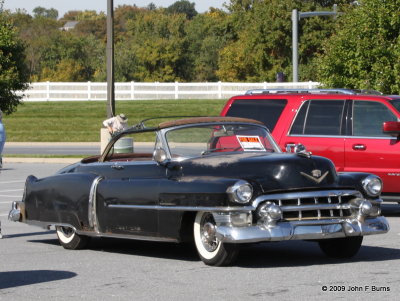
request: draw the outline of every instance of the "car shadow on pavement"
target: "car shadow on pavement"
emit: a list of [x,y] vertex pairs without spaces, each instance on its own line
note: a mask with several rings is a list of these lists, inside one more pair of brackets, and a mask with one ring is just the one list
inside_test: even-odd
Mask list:
[[236,265],[245,268],[285,267],[302,266],[349,263],[360,262],[366,262],[400,260],[400,250],[391,248],[370,246],[362,246],[357,254],[353,258],[343,259],[336,259],[327,257],[320,249],[317,243],[304,241],[286,241],[288,242],[265,243],[254,245],[247,245],[242,248]]
[[49,231],[45,232],[41,231],[42,232],[35,232],[25,233],[13,234],[7,235],[3,235],[3,238],[13,238],[22,237],[31,236],[42,235],[46,235],[55,233],[55,231]]
[[[91,238],[90,242],[86,249],[93,251],[100,252],[116,253],[128,255],[163,258],[175,260],[196,261],[200,260],[195,249],[194,244],[186,243],[181,244],[165,242],[156,242],[110,238]],[[31,243],[40,243],[52,245],[60,245],[58,239],[33,239],[27,241]]]
[[135,240],[130,240],[107,238],[102,238],[98,239],[92,239],[91,243],[89,247],[91,250],[114,253],[117,253],[129,255],[161,258],[166,259],[190,261],[198,261],[200,260],[197,254],[194,244],[186,243],[177,244],[177,243],[143,241]]
[[[320,249],[317,243],[305,241],[288,241],[283,242],[252,244],[248,244],[241,247],[240,253],[237,262],[233,265],[245,268],[253,268],[306,266],[330,264],[338,264],[356,262],[368,262],[398,260],[400,259],[400,249],[363,245],[357,255],[349,259],[333,259],[324,255]],[[88,250],[99,252],[117,253],[127,255],[148,257],[186,261],[200,261],[200,260],[194,245],[189,243],[181,244],[118,239],[106,238],[93,238],[88,246]],[[58,240],[54,239],[32,240],[28,242],[42,243],[58,245]]]
[[1,171],[5,171],[16,170],[13,168],[6,168],[2,167],[4,168],[0,168],[0,173]]
[[0,272],[0,290],[2,289],[13,288],[28,285],[53,281],[68,279],[77,276],[77,274],[72,272],[67,271],[47,270],[27,270],[23,271],[12,271]]

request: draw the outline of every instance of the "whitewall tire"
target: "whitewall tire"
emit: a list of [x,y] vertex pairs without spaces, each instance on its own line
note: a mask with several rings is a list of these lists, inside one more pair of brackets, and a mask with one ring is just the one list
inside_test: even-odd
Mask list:
[[194,232],[194,239],[197,251],[201,259],[204,263],[208,265],[219,266],[228,265],[232,263],[237,257],[238,253],[238,248],[236,244],[225,244],[219,241],[215,234],[216,232],[216,224],[213,217],[212,213],[208,212],[198,212],[196,215],[193,228]]
[[69,227],[61,226],[57,226],[56,229],[57,236],[60,243],[65,249],[80,249],[84,248],[87,244],[89,240],[89,237],[76,234],[75,230],[73,228]]

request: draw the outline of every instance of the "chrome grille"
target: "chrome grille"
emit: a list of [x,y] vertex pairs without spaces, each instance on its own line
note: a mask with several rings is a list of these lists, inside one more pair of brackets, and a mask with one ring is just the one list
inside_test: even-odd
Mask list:
[[339,218],[343,218],[351,216],[350,205],[349,201],[362,196],[358,191],[346,190],[344,191],[319,191],[295,193],[280,194],[264,196],[259,197],[255,202],[259,205],[265,201],[272,202],[281,207],[283,214],[283,219],[289,221],[312,220],[326,219]]

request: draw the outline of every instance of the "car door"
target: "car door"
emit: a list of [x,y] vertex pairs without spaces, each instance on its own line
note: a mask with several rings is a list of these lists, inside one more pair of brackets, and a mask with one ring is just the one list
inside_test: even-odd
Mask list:
[[307,150],[312,152],[312,154],[327,157],[333,161],[338,171],[342,171],[344,167],[344,134],[346,130],[345,113],[347,109],[347,104],[346,100],[322,100],[315,99],[304,101],[294,120],[287,136],[283,136],[279,144],[284,147],[293,146],[299,143],[303,144]]
[[124,177],[114,177],[106,178],[100,181],[97,188],[96,199],[97,215],[100,232],[118,234],[141,235],[151,236],[155,237],[158,236],[158,212],[156,208],[159,200],[159,184],[161,180],[166,178],[166,172],[165,167],[158,165],[153,161],[145,161],[143,162],[137,162],[123,163],[124,171],[129,171],[131,175]]
[[161,180],[166,178],[166,171],[165,167],[159,165],[152,159],[152,151],[155,147],[150,147],[151,151],[144,152],[140,146],[140,141],[156,141],[155,133],[136,133],[129,135],[125,135],[122,139],[131,138],[135,143],[130,147],[117,152],[115,148],[110,150],[108,155],[104,157],[106,161],[87,164],[82,164],[76,169],[80,172],[97,174],[100,179],[92,192],[95,196],[94,217],[98,232],[117,235],[135,235],[158,236],[158,212],[156,208],[159,200],[159,184]]
[[398,138],[387,135],[382,132],[383,122],[388,121],[397,121],[397,117],[391,109],[381,102],[364,100],[354,100],[352,107],[352,135],[346,138],[345,145],[345,171],[354,171],[369,172],[380,176],[384,182],[384,192],[395,192],[399,190],[400,170],[400,162],[399,158],[400,152],[400,142]]

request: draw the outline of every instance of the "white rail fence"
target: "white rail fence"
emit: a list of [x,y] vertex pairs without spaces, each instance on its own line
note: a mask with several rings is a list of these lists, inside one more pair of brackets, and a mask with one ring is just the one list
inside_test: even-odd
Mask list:
[[[139,100],[184,99],[224,99],[236,95],[241,94],[250,89],[280,89],[284,88],[291,89],[313,89],[319,86],[319,82],[275,83],[230,83],[226,82],[204,83],[181,83],[177,82],[171,83],[162,83],[125,82],[121,83],[115,83],[115,100]],[[30,89],[23,92],[23,101],[95,101],[107,99],[107,83],[103,82],[38,82],[30,84]]]

